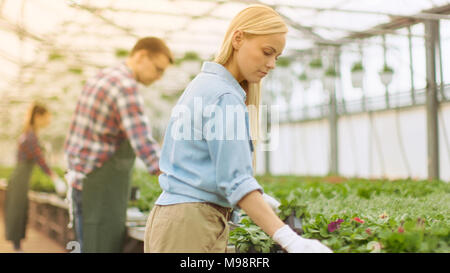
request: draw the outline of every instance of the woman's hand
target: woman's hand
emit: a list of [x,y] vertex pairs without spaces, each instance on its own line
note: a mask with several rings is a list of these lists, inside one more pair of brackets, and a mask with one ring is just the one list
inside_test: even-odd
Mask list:
[[[307,239],[303,238],[296,233],[279,218],[269,204],[263,197],[263,196],[257,189],[242,198],[238,204],[240,208],[244,210],[249,217],[265,232],[287,251],[294,253],[331,253],[331,250],[317,240]],[[270,202],[275,204],[271,199]]]

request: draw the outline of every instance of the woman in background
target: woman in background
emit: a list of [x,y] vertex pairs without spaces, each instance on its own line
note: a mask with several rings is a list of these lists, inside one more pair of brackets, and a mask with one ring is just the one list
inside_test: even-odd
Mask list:
[[13,242],[14,250],[20,252],[21,250],[21,240],[25,238],[28,213],[28,196],[29,184],[34,164],[37,163],[45,173],[54,181],[58,178],[49,168],[44,159],[38,139],[38,135],[41,129],[49,125],[51,117],[49,111],[43,106],[33,102],[28,113],[23,132],[20,136],[17,155],[17,164],[9,180],[7,188],[5,204],[5,223],[6,239]]

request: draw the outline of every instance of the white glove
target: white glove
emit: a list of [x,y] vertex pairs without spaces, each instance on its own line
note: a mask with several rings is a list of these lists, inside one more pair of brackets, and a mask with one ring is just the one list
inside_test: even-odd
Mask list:
[[67,185],[65,181],[59,177],[58,176],[53,180],[56,192],[59,195],[65,195],[67,191]]
[[271,208],[278,213],[279,211],[278,209],[280,205],[281,205],[279,201],[278,201],[274,198],[271,196],[264,193],[263,194],[262,196],[265,202],[268,203]]
[[332,253],[332,251],[326,246],[321,243],[317,240],[313,239],[307,239],[303,238],[293,231],[288,225],[284,225],[284,226],[277,230],[272,237],[276,242],[280,245],[289,253]]

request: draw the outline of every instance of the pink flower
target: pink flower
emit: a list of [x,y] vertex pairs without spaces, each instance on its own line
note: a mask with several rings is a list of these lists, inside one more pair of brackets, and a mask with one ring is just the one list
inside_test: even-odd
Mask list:
[[424,228],[425,224],[425,219],[419,217],[417,220],[417,224],[420,228]]
[[361,219],[357,217],[354,217],[353,220],[362,224],[364,223],[364,220]]
[[400,233],[403,233],[405,231],[403,227],[401,225],[398,229],[399,234]]
[[330,233],[335,231],[336,230],[340,228],[340,224],[345,221],[342,219],[338,219],[337,221],[331,222],[328,226],[328,230]]
[[368,228],[364,231],[369,235],[372,235],[372,232],[370,228]]

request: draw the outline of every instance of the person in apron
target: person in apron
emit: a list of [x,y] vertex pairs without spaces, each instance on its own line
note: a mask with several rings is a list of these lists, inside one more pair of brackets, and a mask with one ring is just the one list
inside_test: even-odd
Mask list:
[[17,155],[17,164],[9,180],[7,188],[4,208],[6,239],[13,242],[15,251],[21,251],[21,240],[25,238],[28,215],[28,191],[33,168],[36,162],[41,168],[54,181],[59,178],[53,173],[47,165],[42,154],[42,150],[39,145],[38,134],[41,129],[49,125],[50,121],[50,114],[44,106],[34,103],[31,107],[29,111],[24,130],[19,139],[19,143]]
[[86,83],[79,98],[65,144],[65,152],[69,168],[66,178],[72,188],[73,217],[76,236],[81,248],[81,252],[121,252],[126,232],[126,213],[131,182],[131,175],[136,155],[144,162],[150,174],[159,174],[159,146],[152,137],[150,125],[144,113],[144,106],[142,98],[138,92],[138,82],[147,86],[162,77],[165,70],[173,61],[171,52],[163,41],[155,37],[148,37],[138,40],[126,61],[99,71],[97,75]]
[[231,208],[243,209],[249,217],[288,252],[331,252],[328,248],[316,240],[305,239],[299,236],[275,214],[269,202],[264,199],[263,190],[253,176],[253,170],[255,166],[254,140],[258,139],[259,119],[260,81],[270,70],[274,69],[276,60],[284,48],[288,28],[279,14],[269,7],[261,5],[251,5],[243,10],[232,20],[219,53],[213,62],[205,62],[201,71],[186,88],[174,109],[165,134],[160,163],[162,173],[159,177],[159,182],[163,190],[149,216],[146,227],[144,244],[145,252],[226,252],[229,228],[228,223]]

